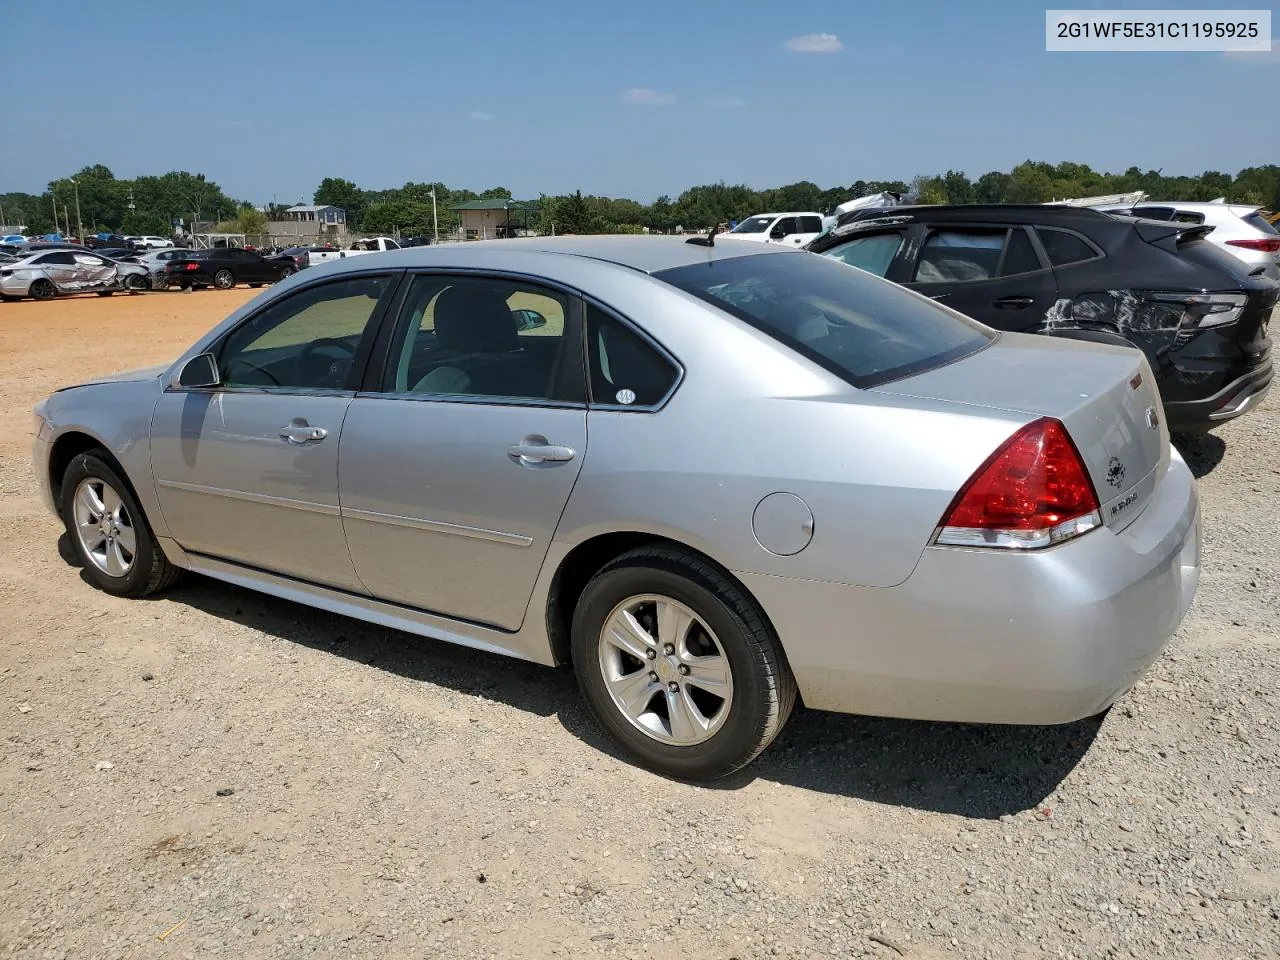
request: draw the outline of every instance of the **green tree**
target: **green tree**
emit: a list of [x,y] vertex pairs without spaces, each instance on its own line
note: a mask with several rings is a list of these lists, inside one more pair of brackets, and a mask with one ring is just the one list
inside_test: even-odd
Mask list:
[[1008,173],[997,171],[992,171],[982,175],[974,186],[974,198],[977,203],[995,203],[1002,202],[1007,192],[1011,178]]
[[480,195],[480,199],[511,199],[512,195],[511,191],[504,187],[494,187],[483,191]]
[[918,176],[913,180],[912,192],[915,196],[915,202],[921,204],[942,204],[947,202],[948,198],[943,178],[935,176],[931,177]]
[[243,204],[237,211],[235,216],[227,220],[219,222],[216,227],[217,232],[243,234],[249,236],[259,236],[267,234],[268,220],[265,213],[248,204]]
[[956,204],[966,204],[973,203],[975,199],[975,187],[964,172],[949,170],[941,177],[943,189],[947,203]]

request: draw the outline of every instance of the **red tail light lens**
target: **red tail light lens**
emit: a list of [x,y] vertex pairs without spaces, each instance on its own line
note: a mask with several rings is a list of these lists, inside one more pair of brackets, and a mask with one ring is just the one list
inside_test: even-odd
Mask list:
[[1226,240],[1227,245],[1253,250],[1273,253],[1280,252],[1280,236],[1259,238]]
[[1079,535],[1101,524],[1098,497],[1079,453],[1063,425],[1055,419],[1043,418],[1019,429],[983,463],[956,496],[940,523],[935,543],[956,546],[1032,549],[1052,545]]
[[187,263],[184,269],[187,271],[195,271],[199,269],[199,265],[195,263]]

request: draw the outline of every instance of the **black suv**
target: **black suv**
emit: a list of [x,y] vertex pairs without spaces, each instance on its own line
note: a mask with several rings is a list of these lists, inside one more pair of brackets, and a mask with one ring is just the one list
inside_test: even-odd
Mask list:
[[1251,277],[1244,264],[1202,239],[1213,228],[1116,216],[1062,205],[991,205],[921,206],[850,212],[835,229],[813,240],[805,249],[846,262],[925,294],[996,329],[1061,336],[1142,348],[1158,381],[1171,430],[1205,430],[1257,407],[1271,384],[1272,366],[1268,326],[1280,287],[1264,277]]

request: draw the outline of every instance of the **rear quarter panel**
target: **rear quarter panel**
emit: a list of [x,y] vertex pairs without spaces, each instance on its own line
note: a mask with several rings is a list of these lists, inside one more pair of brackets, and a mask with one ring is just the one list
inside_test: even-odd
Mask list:
[[[588,415],[588,448],[583,468],[557,530],[556,540],[572,545],[599,534],[620,531],[652,533],[687,543],[734,571],[874,586],[895,586],[908,578],[954,493],[993,449],[1029,417],[1023,414],[915,398],[881,397],[853,388],[737,320],[650,278],[632,273],[594,288],[610,307],[637,320],[681,361],[686,377],[667,405],[657,412],[592,410]],[[751,519],[761,499],[774,492],[790,493],[805,501],[813,515],[813,537],[807,547],[791,557],[772,554],[757,541]]]

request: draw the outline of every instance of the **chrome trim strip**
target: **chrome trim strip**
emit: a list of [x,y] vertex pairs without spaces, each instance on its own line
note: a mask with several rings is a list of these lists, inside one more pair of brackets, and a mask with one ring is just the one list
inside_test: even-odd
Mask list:
[[352,519],[403,527],[500,543],[525,548],[532,546],[534,538],[489,529],[357,509],[343,508],[341,514],[344,519]]
[[202,485],[165,480],[156,480],[157,486],[187,492],[196,493],[271,506],[283,507],[330,516],[340,516],[340,511],[338,506],[271,496]]

